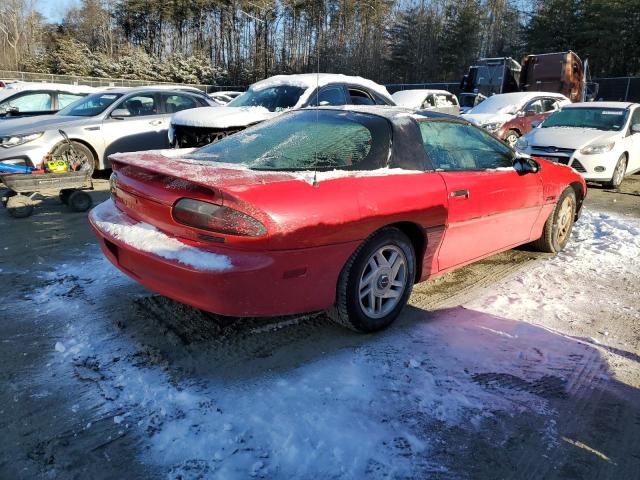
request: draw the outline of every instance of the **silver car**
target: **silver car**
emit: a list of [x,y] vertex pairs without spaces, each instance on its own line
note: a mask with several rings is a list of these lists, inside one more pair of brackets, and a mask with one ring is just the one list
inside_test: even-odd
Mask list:
[[71,141],[76,156],[86,157],[77,159],[97,170],[110,168],[108,156],[114,153],[169,148],[167,132],[170,118],[174,113],[191,108],[209,106],[214,103],[207,96],[190,90],[140,87],[103,90],[75,102],[53,115],[0,121],[0,162],[31,166],[40,168],[49,156],[62,156],[71,148],[58,131],[63,130]]

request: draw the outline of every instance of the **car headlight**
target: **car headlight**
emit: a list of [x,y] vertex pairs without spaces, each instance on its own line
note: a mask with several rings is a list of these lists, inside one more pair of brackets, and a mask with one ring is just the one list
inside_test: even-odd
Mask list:
[[515,146],[517,150],[525,150],[529,145],[527,139],[524,137],[520,137],[517,141],[515,145]]
[[614,141],[604,144],[597,144],[589,145],[581,149],[579,153],[588,155],[591,154],[600,154],[608,152],[612,150],[615,145]]
[[45,132],[40,132],[24,135],[18,135],[6,136],[0,137],[0,146],[6,148],[17,146],[34,140],[42,136]]
[[491,132],[493,132],[499,129],[504,124],[501,122],[494,122],[490,123],[483,124],[482,127]]

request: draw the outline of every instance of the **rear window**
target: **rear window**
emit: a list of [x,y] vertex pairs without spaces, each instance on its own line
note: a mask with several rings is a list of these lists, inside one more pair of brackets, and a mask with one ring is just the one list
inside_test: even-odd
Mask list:
[[349,112],[305,110],[295,112],[238,133],[202,148],[189,155],[190,158],[215,162],[239,164],[255,170],[289,171],[314,169],[323,170],[343,169],[348,170],[371,170],[384,167],[387,161],[391,137],[390,126],[387,120],[373,115]]

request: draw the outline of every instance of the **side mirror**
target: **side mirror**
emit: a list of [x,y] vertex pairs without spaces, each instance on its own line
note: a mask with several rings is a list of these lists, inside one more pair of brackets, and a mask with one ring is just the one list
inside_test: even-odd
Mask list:
[[518,156],[514,161],[514,167],[516,171],[523,175],[530,173],[538,173],[540,170],[540,164],[534,160],[530,158]]
[[632,135],[633,134],[635,134],[640,133],[640,123],[638,124],[633,124],[631,128]]
[[115,119],[123,119],[131,116],[131,112],[128,109],[124,108],[118,108],[114,110],[113,110],[110,116]]

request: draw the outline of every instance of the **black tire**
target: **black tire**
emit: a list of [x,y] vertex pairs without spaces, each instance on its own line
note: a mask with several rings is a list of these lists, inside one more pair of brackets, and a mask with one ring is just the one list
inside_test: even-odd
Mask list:
[[505,136],[505,140],[504,140],[507,144],[513,148],[515,148],[515,145],[519,138],[520,138],[520,134],[515,130],[509,130],[506,134]]
[[619,158],[610,181],[604,183],[604,186],[608,188],[615,189],[619,188],[625,176],[627,165],[627,158],[626,154],[622,154]]
[[64,189],[59,192],[59,198],[62,204],[68,205],[69,203],[69,199],[70,195],[75,191],[72,189]]
[[[343,268],[339,277],[337,286],[336,303],[328,313],[334,321],[355,331],[366,333],[374,332],[388,327],[397,317],[407,302],[414,284],[416,264],[415,253],[408,237],[397,228],[387,227],[377,232],[367,239],[352,255]],[[382,298],[373,294],[366,294],[363,301],[361,293],[362,281],[371,275],[369,289],[384,295],[388,293],[398,293],[395,298]],[[374,258],[377,252],[381,255],[390,254],[385,260],[395,259],[400,263],[395,273],[389,262],[385,265]],[[378,298],[380,298],[380,309],[379,316],[372,316],[367,313],[367,308],[376,310]],[[370,261],[383,266],[377,270],[378,274],[374,275]],[[396,281],[403,286],[395,285]],[[372,299],[375,306],[370,305]],[[396,280],[399,275],[402,280]]]
[[93,204],[91,196],[83,191],[77,190],[72,192],[69,196],[68,200],[68,204],[71,210],[77,212],[84,212],[90,209]]
[[[576,214],[576,197],[574,189],[569,187],[562,192],[554,209],[545,223],[541,238],[531,243],[535,248],[543,252],[552,253],[560,252],[567,244],[571,234]],[[569,205],[569,211],[564,211],[567,207],[567,201]]]
[[[75,141],[71,141],[73,148],[66,142],[63,142],[57,145],[52,152],[52,158],[62,157],[71,162],[78,162],[78,168],[83,171],[88,171],[92,176],[97,164],[97,161],[92,151],[88,147],[81,143]],[[73,151],[75,151],[77,155],[74,155]]]
[[28,217],[33,214],[34,207],[34,203],[30,198],[23,195],[15,195],[8,198],[6,205],[9,215],[15,218],[24,218]]

